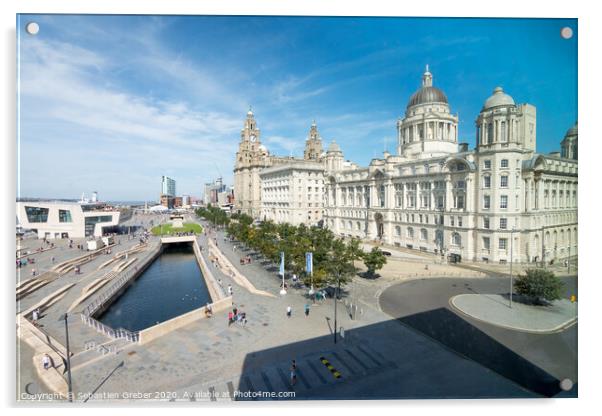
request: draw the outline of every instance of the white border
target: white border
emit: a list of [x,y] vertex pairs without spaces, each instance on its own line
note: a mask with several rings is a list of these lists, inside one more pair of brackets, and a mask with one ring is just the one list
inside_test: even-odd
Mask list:
[[[406,3],[377,0],[354,2],[347,0],[310,0],[300,1],[266,0],[201,1],[185,0],[156,1],[108,0],[81,1],[57,0],[51,1],[35,0],[5,1],[1,5],[3,61],[2,72],[4,98],[1,102],[4,132],[3,149],[4,206],[2,218],[2,246],[0,250],[6,266],[4,277],[4,335],[2,345],[4,363],[0,389],[4,397],[4,406],[14,406],[15,388],[14,359],[15,350],[13,280],[12,256],[15,215],[14,199],[16,176],[15,113],[15,29],[16,13],[203,14],[276,15],[404,16],[575,17],[579,18],[579,129],[582,136],[580,158],[579,244],[581,285],[580,296],[579,400],[485,401],[446,401],[334,402],[281,404],[246,407],[238,406],[211,410],[231,414],[313,414],[317,411],[364,414],[376,405],[379,411],[416,412],[431,414],[478,414],[497,415],[520,414],[524,411],[551,414],[588,414],[593,412],[602,373],[600,366],[600,326],[596,307],[599,302],[601,277],[597,272],[594,261],[600,240],[597,236],[599,188],[598,171],[594,171],[595,157],[601,153],[599,129],[593,129],[600,122],[594,118],[600,101],[602,72],[599,41],[602,37],[600,15],[592,2],[559,1],[529,2],[522,0],[507,0],[500,2],[432,0]],[[44,414],[62,414],[68,409],[60,408],[43,409]],[[143,411],[155,414],[164,413],[164,408],[153,406]],[[86,409],[86,414],[106,414],[107,409]],[[31,414],[34,409],[10,409],[10,413]],[[177,412],[190,410],[196,414],[210,409],[178,408]]]

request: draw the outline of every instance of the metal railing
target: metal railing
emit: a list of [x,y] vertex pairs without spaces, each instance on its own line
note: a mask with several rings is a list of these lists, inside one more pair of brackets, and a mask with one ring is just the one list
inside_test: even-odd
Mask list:
[[[113,339],[125,339],[131,342],[139,342],[139,331],[132,332],[122,328],[114,329],[100,322],[91,316],[100,309],[109,301],[133,278],[138,271],[138,267],[125,271],[119,274],[114,283],[98,296],[83,309],[81,315],[82,322],[99,332]],[[145,264],[146,261],[157,254],[161,246],[160,241],[155,247],[151,247],[150,252],[145,256],[141,258],[141,264]]]
[[128,341],[133,343],[138,342],[140,338],[139,331],[132,332],[122,328],[114,329],[98,321],[90,316],[84,315],[82,312],[81,316],[82,322],[86,324],[100,333],[114,339],[124,339]]

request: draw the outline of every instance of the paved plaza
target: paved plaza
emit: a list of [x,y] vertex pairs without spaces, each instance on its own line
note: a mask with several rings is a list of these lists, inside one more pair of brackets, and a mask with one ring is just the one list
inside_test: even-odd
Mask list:
[[[111,340],[83,325],[77,315],[70,318],[73,387],[77,400],[104,401],[140,400],[219,401],[266,399],[325,399],[538,397],[547,395],[549,390],[540,390],[500,371],[486,362],[466,355],[442,343],[440,339],[402,321],[399,308],[411,315],[421,314],[448,301],[452,294],[428,287],[427,282],[465,282],[498,282],[473,271],[468,278],[417,278],[384,271],[379,279],[358,278],[346,288],[344,297],[337,305],[338,343],[334,343],[334,300],[330,299],[314,304],[307,298],[307,288],[290,288],[285,296],[279,296],[280,282],[276,265],[271,265],[241,247],[239,243],[227,241],[221,231],[198,237],[202,255],[224,287],[233,286],[233,304],[247,315],[247,325],[228,324],[226,310],[208,319],[201,319],[144,345]],[[107,271],[95,270],[106,258],[100,257],[87,265],[83,276],[64,276],[23,299],[18,310],[27,308],[68,282],[77,284],[40,319],[41,327],[59,341],[64,342],[64,328],[58,318],[73,302],[82,288]],[[268,296],[250,292],[231,278],[224,264],[212,264],[208,237],[216,240],[219,249],[228,260],[257,290],[276,295]],[[30,349],[22,347],[19,356],[21,371],[20,392],[33,383],[43,392],[45,387],[36,378]],[[425,267],[413,258],[400,256],[390,260],[398,267]],[[290,360],[297,360],[299,382],[292,387],[289,378]],[[526,359],[532,360],[546,346],[542,343],[536,346],[530,340],[522,349],[534,349]],[[116,347],[107,355],[84,347],[90,343]],[[139,241],[121,238],[120,250],[133,246]],[[321,359],[325,359],[342,375],[337,379]],[[441,264],[451,277],[462,269]],[[253,256],[252,264],[241,265],[239,259],[247,255]],[[350,316],[351,305],[357,305],[355,320]],[[303,314],[306,303],[311,306],[309,316]],[[513,348],[511,335],[503,342]],[[276,397],[257,396],[275,391]],[[434,293],[438,295],[436,305],[430,303]],[[292,316],[287,318],[286,309],[292,307]],[[68,258],[70,251],[56,251]],[[432,273],[437,265],[428,264]]]

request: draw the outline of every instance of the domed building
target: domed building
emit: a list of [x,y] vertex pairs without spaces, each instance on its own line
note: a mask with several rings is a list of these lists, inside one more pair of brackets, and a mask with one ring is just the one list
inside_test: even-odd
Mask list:
[[501,87],[496,87],[484,101],[476,120],[476,149],[472,150],[458,139],[458,120],[445,93],[433,85],[433,76],[428,66],[423,74],[421,87],[410,96],[403,118],[397,121],[398,145],[396,156],[384,151],[383,157],[374,159],[364,168],[345,165],[340,169],[326,168],[324,225],[337,234],[435,254],[448,261],[546,263],[576,257],[577,250],[577,163],[567,158],[576,147],[576,128],[569,130],[563,143],[563,158],[553,154],[544,155],[536,153],[536,108],[530,104],[520,104]]
[[458,146],[457,128],[458,120],[457,115],[452,115],[446,94],[441,90],[433,86],[433,77],[427,65],[422,78],[422,85],[410,98],[407,105],[404,118],[399,120],[397,124],[398,148],[398,154],[408,158],[428,158],[457,152]]
[[577,125],[568,130],[562,143],[562,153],[541,154],[536,152],[537,124],[536,109],[532,104],[520,103],[501,87],[496,87],[485,100],[475,120],[476,148],[470,149],[458,139],[458,116],[451,113],[452,106],[445,92],[433,85],[433,75],[427,66],[423,73],[421,86],[408,99],[404,116],[396,121],[398,143],[396,155],[385,151],[382,157],[373,159],[366,168],[344,159],[340,144],[332,140],[324,153],[316,124],[312,123],[305,145],[304,158],[272,156],[258,141],[259,133],[251,111],[247,116],[235,167],[235,192],[239,211],[259,219],[296,224],[321,225],[340,235],[433,254],[447,261],[546,263],[574,259],[577,254]]
[[504,92],[503,88],[498,86],[493,91],[491,96],[486,99],[476,122],[477,148],[481,150],[506,149],[510,147],[519,147],[529,150],[534,151],[536,147],[536,108],[529,104],[516,105],[514,100],[511,96]]
[[561,143],[561,157],[565,158],[577,160],[578,158],[578,123],[574,123],[576,124],[568,130],[565,135]]

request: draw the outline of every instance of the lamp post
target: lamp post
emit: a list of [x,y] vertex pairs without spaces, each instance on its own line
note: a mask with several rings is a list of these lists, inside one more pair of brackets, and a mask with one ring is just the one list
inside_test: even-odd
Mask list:
[[341,275],[337,274],[337,290],[335,291],[334,302],[334,342],[336,345],[337,341],[337,300],[340,289],[340,276]]
[[510,255],[510,293],[509,298],[510,304],[509,302],[509,307],[512,308],[513,294],[513,276],[512,272],[513,260],[513,234],[515,230],[515,227],[513,227],[510,234],[511,234]]
[[570,274],[571,272],[571,230],[569,227],[569,251],[568,256],[566,260],[566,274]]
[[68,317],[67,313],[60,316],[59,321],[64,320],[65,324],[66,342],[66,356],[68,376],[68,398],[69,402],[73,402],[72,379],[71,375],[70,354],[69,340],[68,323]]

